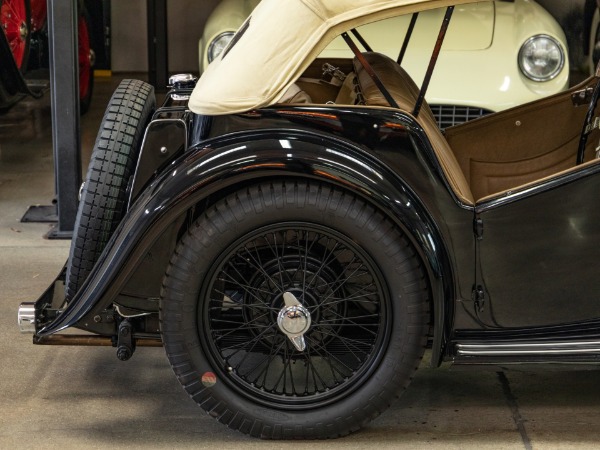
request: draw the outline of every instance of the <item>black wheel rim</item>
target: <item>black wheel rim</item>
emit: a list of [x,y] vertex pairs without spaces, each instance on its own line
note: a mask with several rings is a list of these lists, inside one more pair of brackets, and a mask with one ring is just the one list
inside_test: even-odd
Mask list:
[[[324,226],[304,223],[289,223],[269,226],[248,234],[235,242],[222,254],[207,277],[200,294],[206,300],[199,310],[199,333],[205,337],[202,341],[215,367],[230,386],[253,400],[272,407],[293,408],[310,408],[330,403],[348,395],[368,379],[379,363],[386,347],[390,329],[390,301],[382,276],[375,263],[359,245],[336,231]],[[310,326],[303,335],[306,345],[304,350],[298,350],[276,320],[284,306],[283,292],[291,293],[310,314]]]

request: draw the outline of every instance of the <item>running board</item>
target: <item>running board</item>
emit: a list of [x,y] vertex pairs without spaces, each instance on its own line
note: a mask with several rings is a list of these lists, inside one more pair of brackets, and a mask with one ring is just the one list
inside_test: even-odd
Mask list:
[[514,343],[502,342],[476,343],[455,343],[456,355],[460,357],[501,357],[514,356],[529,357],[557,356],[596,355],[600,356],[600,340],[575,340],[569,341],[520,342]]

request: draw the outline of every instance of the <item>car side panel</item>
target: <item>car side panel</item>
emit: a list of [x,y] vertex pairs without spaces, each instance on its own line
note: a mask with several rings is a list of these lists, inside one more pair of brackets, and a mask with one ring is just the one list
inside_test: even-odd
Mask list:
[[[92,317],[107,308],[126,287],[128,281],[142,266],[154,244],[164,235],[177,236],[171,227],[195,207],[201,208],[235,189],[268,177],[292,179],[299,177],[336,184],[365,197],[386,212],[408,235],[427,267],[434,300],[435,342],[433,363],[438,363],[454,322],[477,328],[460,307],[458,319],[454,313],[454,300],[461,301],[468,312],[470,305],[470,289],[474,256],[474,238],[472,234],[472,210],[459,204],[448,188],[424,140],[418,135],[423,132],[406,116],[390,110],[379,115],[371,111],[363,117],[364,111],[346,111],[333,114],[296,108],[214,119],[213,129],[222,137],[202,142],[175,161],[142,192],[116,231],[89,278],[60,317],[40,331],[44,336],[74,325],[95,332]],[[166,267],[166,260],[151,262]]]
[[483,232],[479,245],[478,281],[485,290],[486,305],[481,318],[491,327],[499,329],[549,326],[600,319],[600,303],[597,297],[600,287],[597,266],[600,255],[600,210],[595,206],[600,190],[600,164],[591,162],[581,169],[566,174],[547,183],[480,206]]
[[370,155],[374,156],[390,169],[390,177],[395,177],[397,182],[409,186],[418,200],[423,204],[447,247],[457,291],[447,297],[456,300],[464,314],[460,314],[455,318],[462,327],[477,327],[470,312],[472,307],[471,295],[474,273],[475,236],[473,230],[473,208],[461,204],[453,192],[447,180],[425,133],[416,121],[409,115],[387,108],[339,108],[283,107],[264,108],[253,114],[230,116],[225,119],[215,118],[211,131],[215,136],[261,127],[277,129],[301,130],[312,133],[322,132],[335,137],[341,141],[360,145]]

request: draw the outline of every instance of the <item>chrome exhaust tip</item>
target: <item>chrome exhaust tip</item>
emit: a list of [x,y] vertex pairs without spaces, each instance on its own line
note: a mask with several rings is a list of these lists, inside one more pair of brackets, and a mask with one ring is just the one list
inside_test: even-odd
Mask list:
[[21,333],[26,333],[35,334],[36,330],[35,303],[31,302],[24,302],[20,304],[18,311],[18,325]]

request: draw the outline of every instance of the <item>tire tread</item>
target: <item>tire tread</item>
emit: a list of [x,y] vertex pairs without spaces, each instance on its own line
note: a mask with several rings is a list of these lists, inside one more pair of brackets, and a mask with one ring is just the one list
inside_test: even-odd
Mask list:
[[72,299],[90,273],[93,267],[125,212],[127,185],[135,167],[145,127],[155,106],[153,86],[138,80],[122,80],[110,100],[100,127],[89,165],[78,209],[70,251],[65,291],[67,300]]

